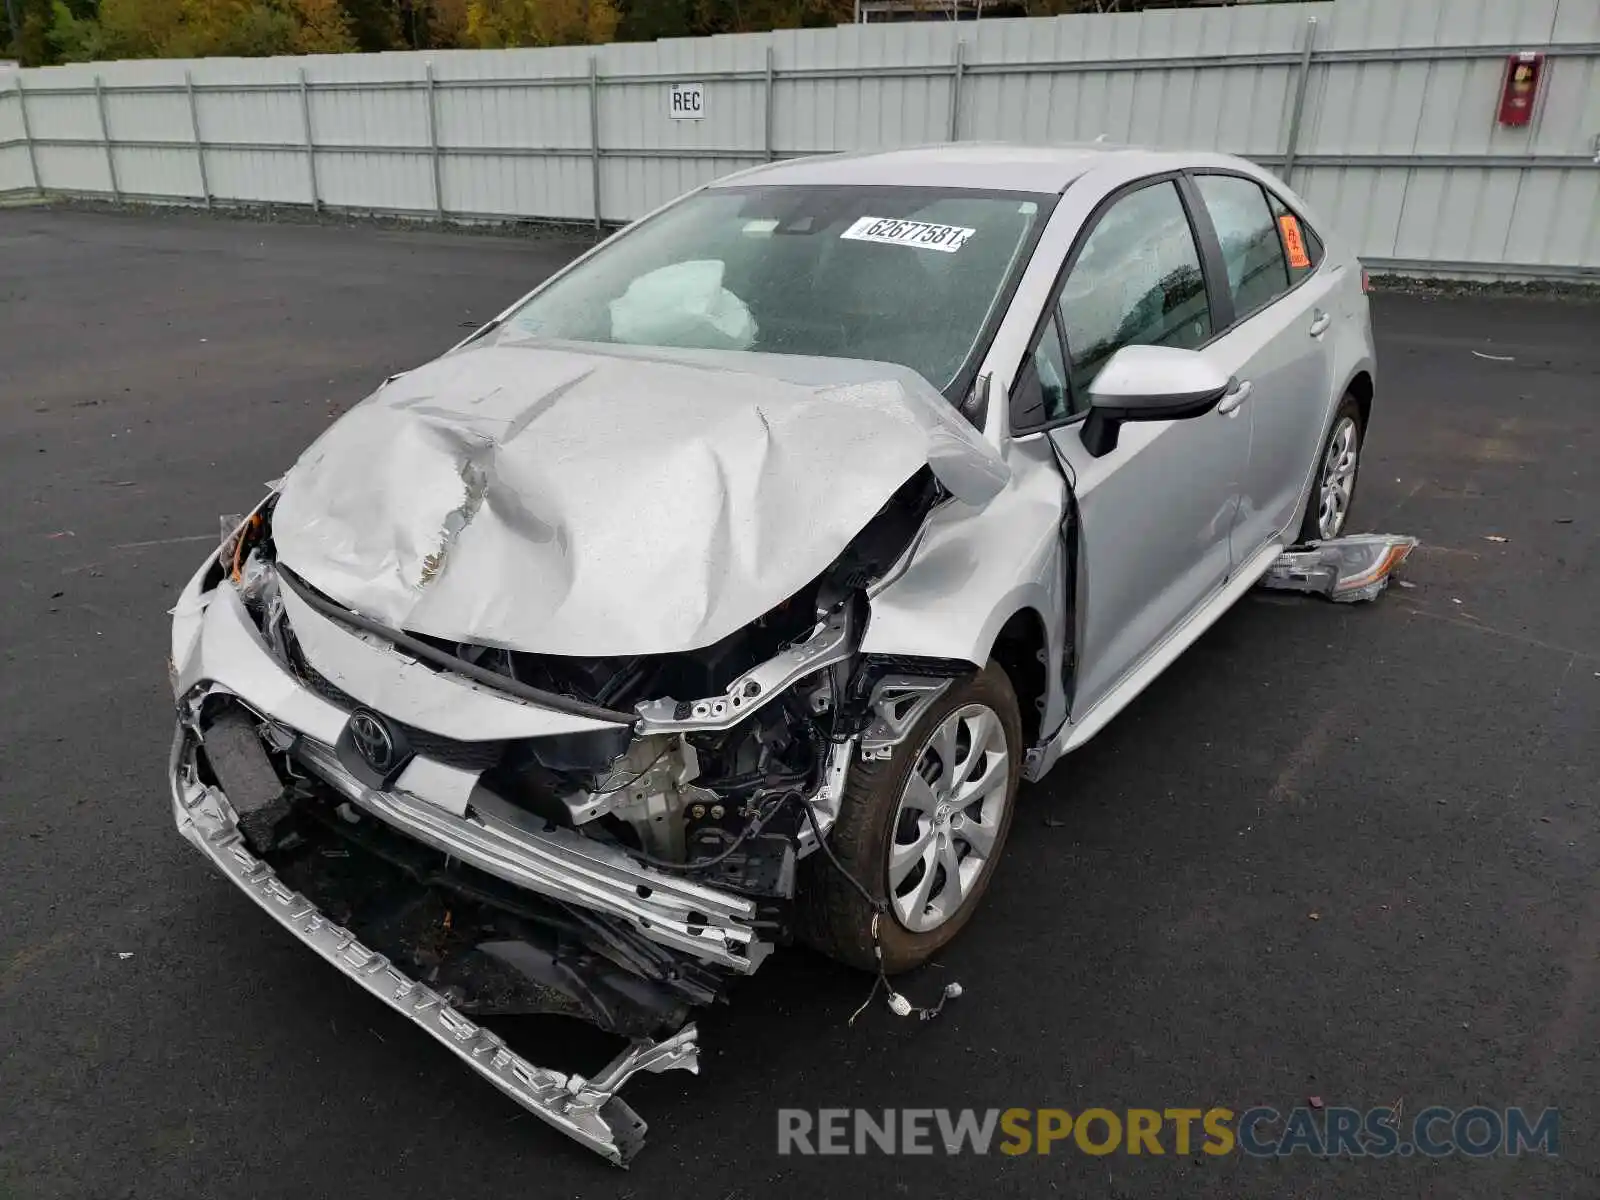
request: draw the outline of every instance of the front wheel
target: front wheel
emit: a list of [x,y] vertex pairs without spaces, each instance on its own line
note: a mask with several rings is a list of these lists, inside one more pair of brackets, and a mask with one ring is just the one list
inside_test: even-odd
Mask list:
[[1347,393],[1341,402],[1322,447],[1315,480],[1298,537],[1300,543],[1336,538],[1344,531],[1355,495],[1364,431],[1360,407],[1355,397]]
[[[916,968],[949,942],[969,920],[988,885],[1010,829],[1022,758],[1021,722],[1014,691],[1004,671],[993,662],[983,671],[953,682],[888,759],[854,764],[828,844],[843,867],[887,907],[878,923],[884,971],[894,973]],[[870,970],[878,968],[872,933],[873,909],[820,850],[806,860],[800,900],[803,935],[814,947],[846,964]]]

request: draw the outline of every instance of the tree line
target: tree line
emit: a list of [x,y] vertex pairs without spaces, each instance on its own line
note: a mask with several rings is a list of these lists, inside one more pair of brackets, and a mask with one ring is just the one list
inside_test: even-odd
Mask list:
[[[444,48],[491,48],[585,44],[835,25],[852,21],[855,0],[5,0],[0,22],[0,57],[7,45],[24,66],[107,59],[168,57],[247,56]],[[1223,3],[1229,0],[989,0],[985,10],[996,15],[1040,15]],[[931,14],[940,11],[940,0],[922,0]]]

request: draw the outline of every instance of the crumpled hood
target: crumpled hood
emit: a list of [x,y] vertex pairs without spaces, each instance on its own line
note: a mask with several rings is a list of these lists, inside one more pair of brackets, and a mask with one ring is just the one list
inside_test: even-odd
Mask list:
[[996,454],[930,385],[909,370],[878,364],[740,354],[739,370],[667,351],[648,355],[489,342],[472,344],[390,382],[321,435],[286,475],[272,524],[279,559],[336,600],[391,626],[452,640],[551,654],[611,655],[681,651],[711,644],[765,613],[819,575],[910,476],[925,464],[961,499],[983,504],[1005,485],[1009,472]]

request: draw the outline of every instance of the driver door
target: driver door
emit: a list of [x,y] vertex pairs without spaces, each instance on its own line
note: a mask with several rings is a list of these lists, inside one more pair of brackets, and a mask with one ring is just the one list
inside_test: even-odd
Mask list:
[[1200,349],[1212,339],[1214,326],[1198,240],[1176,178],[1138,183],[1102,209],[1071,254],[1056,304],[1020,379],[1012,426],[1044,425],[1069,478],[1078,514],[1077,661],[1072,720],[1076,722],[1226,582],[1234,561],[1230,541],[1251,451],[1248,405],[1185,420],[1127,423],[1114,450],[1098,458],[1088,452],[1081,437],[1088,395],[1097,372],[1116,351],[1131,344]]

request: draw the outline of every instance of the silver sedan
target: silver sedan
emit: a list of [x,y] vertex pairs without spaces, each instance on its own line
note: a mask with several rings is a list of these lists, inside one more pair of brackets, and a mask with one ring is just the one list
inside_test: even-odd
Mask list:
[[[179,829],[283,925],[526,1107],[618,1162],[629,1158],[642,1128],[614,1093],[632,1072],[694,1066],[692,1013],[793,938],[882,977],[923,964],[971,920],[1012,830],[1017,791],[1100,730],[1296,543],[1336,537],[1347,524],[1376,384],[1363,269],[1317,215],[1280,181],[1239,158],[1123,149],[957,146],[776,163],[721,180],[651,214],[585,255],[440,358],[387,381],[316,441],[198,571],[173,610],[172,666],[179,721],[170,762]],[[589,1080],[526,1063],[475,1018],[561,1011],[637,1039],[622,1058]]]

